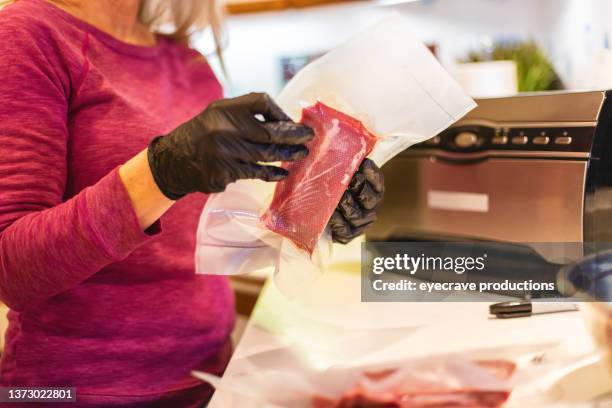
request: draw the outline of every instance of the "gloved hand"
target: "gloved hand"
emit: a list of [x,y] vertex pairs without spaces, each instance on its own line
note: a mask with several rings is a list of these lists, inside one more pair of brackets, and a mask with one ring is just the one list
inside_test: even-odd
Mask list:
[[267,181],[279,181],[288,175],[287,170],[279,167],[257,164],[261,162],[292,161],[304,158],[309,152],[303,144],[315,137],[312,129],[292,121],[273,101],[266,93],[252,93],[237,98],[220,100],[212,103],[200,114],[166,135],[153,139],[148,148],[148,157],[149,165],[156,183],[164,195],[173,200],[178,199],[191,192],[214,193],[224,191],[227,185],[239,179],[257,178]]
[[384,193],[384,177],[382,172],[372,160],[365,159],[361,164],[359,169],[353,177],[339,204],[333,214],[328,224],[331,230],[333,241],[344,244],[349,242],[356,237],[362,234],[368,226],[376,220],[376,208],[382,200]]

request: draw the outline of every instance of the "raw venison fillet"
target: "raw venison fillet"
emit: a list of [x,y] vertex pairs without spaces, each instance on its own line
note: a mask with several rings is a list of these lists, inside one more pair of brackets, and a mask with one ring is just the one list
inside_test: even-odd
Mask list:
[[510,392],[503,382],[512,376],[516,367],[513,362],[501,360],[488,360],[486,361],[476,361],[471,365],[454,364],[454,363],[418,366],[405,373],[401,381],[388,388],[379,385],[398,370],[388,370],[376,373],[364,373],[364,377],[368,381],[363,381],[343,395],[339,401],[330,400],[323,397],[315,396],[312,401],[313,408],[460,408],[498,408],[508,399]]
[[303,160],[287,164],[286,168],[290,173],[288,177],[277,184],[272,202],[262,219],[267,228],[291,240],[299,247],[312,254],[318,240],[352,178],[364,158],[370,153],[377,141],[377,137],[366,130],[362,123],[319,102],[303,110],[301,123],[312,127],[316,135],[307,145],[310,154]]

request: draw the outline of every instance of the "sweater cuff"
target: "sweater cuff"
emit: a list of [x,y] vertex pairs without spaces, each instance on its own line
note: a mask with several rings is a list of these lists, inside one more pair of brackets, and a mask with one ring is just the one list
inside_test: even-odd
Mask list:
[[127,191],[120,178],[117,167],[98,182],[94,188],[88,188],[86,194],[87,218],[86,222],[91,227],[97,247],[105,251],[109,258],[116,261],[124,259],[142,243],[161,232],[159,220],[145,231],[141,229],[138,219]]

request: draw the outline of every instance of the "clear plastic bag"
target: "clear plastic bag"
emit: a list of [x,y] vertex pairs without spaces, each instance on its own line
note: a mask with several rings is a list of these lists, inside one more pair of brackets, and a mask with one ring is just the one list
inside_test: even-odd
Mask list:
[[[301,371],[290,371],[269,369],[234,375],[220,379],[198,372],[193,373],[197,378],[210,383],[219,391],[219,398],[224,400],[224,406],[259,407],[270,407],[336,408],[356,406],[387,407],[438,407],[443,406],[464,407],[497,407],[507,400],[512,390],[511,380],[516,364],[505,360],[471,360],[461,356],[445,356],[401,361],[391,366],[332,368],[325,370],[305,369]],[[228,398],[241,400],[240,405],[229,403]]]
[[601,355],[590,353],[582,355],[569,354],[560,345],[536,345],[467,351],[455,354],[442,354],[407,359],[396,355],[393,361],[368,365],[337,365],[318,369],[302,350],[295,350],[293,355],[278,350],[247,357],[240,362],[242,369],[227,374],[222,378],[194,371],[194,376],[213,385],[217,389],[216,398],[225,407],[279,407],[328,408],[358,406],[416,407],[464,406],[484,408],[502,406],[510,408],[526,407],[591,406],[593,399],[610,392],[610,376],[607,372]]
[[[296,288],[322,271],[331,254],[330,238],[324,230],[326,223],[363,158],[367,155],[380,166],[407,147],[435,136],[475,107],[475,103],[444,70],[425,46],[411,34],[408,21],[394,14],[308,65],[294,77],[277,98],[279,105],[295,120],[303,119],[317,129],[315,147],[320,153],[311,157],[307,168],[296,163],[293,172],[302,174],[296,179],[291,176],[276,185],[255,180],[243,180],[229,186],[225,192],[210,197],[201,216],[197,234],[196,273],[211,274],[241,274],[272,266],[276,267],[277,283],[291,281]],[[290,271],[291,279],[279,279],[279,272]],[[288,198],[297,198],[291,206],[282,202]],[[339,145],[344,148],[344,152],[328,150]],[[280,211],[284,205],[291,210]]]

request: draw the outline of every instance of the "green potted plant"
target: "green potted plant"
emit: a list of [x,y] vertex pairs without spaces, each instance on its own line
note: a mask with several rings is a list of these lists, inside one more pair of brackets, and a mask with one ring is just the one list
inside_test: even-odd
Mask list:
[[472,51],[460,62],[467,63],[479,63],[495,61],[513,61],[516,67],[517,84],[519,92],[531,92],[555,90],[562,89],[562,84],[550,60],[541,48],[537,45],[535,41],[531,40],[530,41],[511,43],[499,43],[494,45],[492,49],[485,52]]

